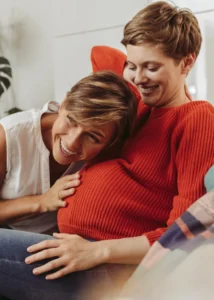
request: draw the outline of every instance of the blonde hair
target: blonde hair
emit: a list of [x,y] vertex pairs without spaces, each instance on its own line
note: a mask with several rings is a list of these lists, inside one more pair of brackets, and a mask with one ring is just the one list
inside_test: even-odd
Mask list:
[[135,120],[137,109],[137,103],[135,95],[129,88],[125,80],[112,72],[108,71],[100,71],[92,74],[82,79],[71,88],[62,104],[66,109],[72,112],[72,116],[78,124],[88,124],[95,121],[97,125],[104,124],[110,122],[115,122],[116,126],[116,130],[114,138],[114,141],[126,138],[130,135]]
[[143,43],[147,43],[160,46],[164,53],[168,56],[177,60],[179,60],[188,55],[195,53],[196,57],[198,56],[201,47],[202,37],[197,19],[189,9],[177,7],[164,1],[157,1],[147,6],[136,14],[131,21],[127,23],[124,29],[124,36],[121,42],[125,46],[129,44],[136,45]]

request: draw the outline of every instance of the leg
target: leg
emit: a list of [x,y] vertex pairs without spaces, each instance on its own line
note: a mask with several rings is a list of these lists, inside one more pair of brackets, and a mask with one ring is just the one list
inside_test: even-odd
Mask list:
[[115,278],[118,277],[118,274],[125,273],[130,275],[130,268],[133,272],[133,267],[113,265],[101,266],[85,271],[73,273],[59,279],[52,281],[45,280],[44,275],[36,276],[31,273],[36,264],[32,265],[26,265],[24,261],[28,254],[26,250],[28,246],[53,237],[46,235],[30,233],[13,230],[0,229],[0,241],[1,245],[0,252],[0,295],[4,296],[10,299],[17,300],[44,300],[48,299],[55,300],[61,299],[88,300],[102,299],[99,296],[115,289]]
[[[24,260],[29,255],[26,250],[28,246],[39,242],[45,239],[52,239],[53,237],[46,235],[36,234],[13,230],[4,229],[0,229],[0,245],[1,243],[0,252],[0,299],[28,299],[27,292],[32,293],[33,299],[37,299],[34,288],[33,287],[31,291],[30,283],[30,279],[32,276],[32,267],[26,268]],[[23,291],[24,295],[22,296]]]

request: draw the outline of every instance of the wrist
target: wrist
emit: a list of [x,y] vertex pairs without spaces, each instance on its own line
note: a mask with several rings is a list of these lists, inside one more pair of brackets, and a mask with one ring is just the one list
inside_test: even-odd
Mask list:
[[33,196],[35,197],[34,200],[33,213],[39,213],[39,214],[47,212],[47,210],[44,204],[44,194],[39,195]]
[[103,263],[110,263],[112,259],[113,255],[113,248],[114,240],[106,240],[102,241],[95,242],[97,245],[97,255],[101,265],[102,262]]
[[139,236],[137,237],[125,238],[109,240],[101,241],[99,242],[102,255],[102,263],[108,263],[129,264],[139,264],[148,251],[150,247],[150,245],[148,239],[144,236]]

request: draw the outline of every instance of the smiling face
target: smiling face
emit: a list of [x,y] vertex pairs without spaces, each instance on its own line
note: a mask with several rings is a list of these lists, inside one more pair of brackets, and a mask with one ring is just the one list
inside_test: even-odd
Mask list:
[[72,113],[63,107],[61,107],[59,111],[58,117],[55,122],[52,129],[52,146],[53,156],[56,161],[60,164],[65,165],[71,164],[73,162],[81,160],[90,160],[99,154],[101,150],[109,145],[112,141],[114,135],[115,129],[115,122],[109,122],[105,124],[99,124],[99,125],[95,122],[91,121],[87,124],[78,124],[72,117]]
[[167,107],[180,105],[187,101],[184,91],[184,85],[186,74],[186,67],[183,59],[178,62],[164,54],[160,47],[149,44],[142,44],[137,46],[127,45],[127,65],[124,71],[124,77],[135,84],[142,96],[143,101],[147,106],[163,107]]

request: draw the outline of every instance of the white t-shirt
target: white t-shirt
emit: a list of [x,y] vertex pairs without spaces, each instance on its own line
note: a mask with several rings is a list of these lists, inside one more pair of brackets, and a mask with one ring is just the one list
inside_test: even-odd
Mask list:
[[[0,191],[0,199],[13,199],[29,195],[37,195],[45,193],[50,187],[49,151],[44,144],[41,132],[41,116],[45,113],[58,113],[59,104],[55,102],[49,102],[40,110],[33,109],[8,116],[0,120],[0,123],[4,128],[6,136],[7,158],[6,165],[7,171],[6,176]],[[57,212],[49,212],[9,225],[13,229],[42,233],[50,233],[56,230],[57,218],[56,220]],[[65,174],[70,174],[78,170],[71,166],[66,172]]]

